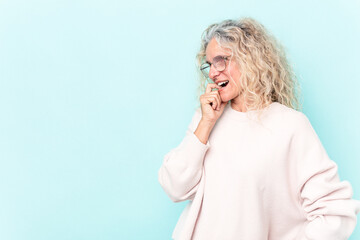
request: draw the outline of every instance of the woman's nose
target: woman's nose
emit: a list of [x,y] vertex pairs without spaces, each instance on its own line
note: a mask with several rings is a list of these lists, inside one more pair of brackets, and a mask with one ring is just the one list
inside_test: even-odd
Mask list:
[[214,78],[220,74],[220,72],[216,70],[214,66],[212,65],[211,64],[209,74],[209,78],[213,80]]

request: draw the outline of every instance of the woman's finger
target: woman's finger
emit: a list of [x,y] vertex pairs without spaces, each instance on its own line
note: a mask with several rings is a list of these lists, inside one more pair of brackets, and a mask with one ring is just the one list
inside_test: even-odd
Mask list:
[[219,95],[218,91],[212,91],[214,92],[206,93],[215,97],[217,102],[217,108],[215,109],[220,110],[221,102],[222,102],[221,100],[220,93]]
[[209,93],[213,91],[211,90],[214,88],[220,89],[221,87],[214,83],[208,83],[208,85],[207,85],[205,93]]
[[201,102],[204,104],[210,104],[214,110],[217,108],[218,104],[215,96],[214,95],[210,95],[204,94],[206,95],[203,95]]

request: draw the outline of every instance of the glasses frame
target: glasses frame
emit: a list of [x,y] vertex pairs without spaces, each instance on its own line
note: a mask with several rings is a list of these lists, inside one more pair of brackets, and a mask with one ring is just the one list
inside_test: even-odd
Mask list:
[[[221,59],[221,60],[214,62],[216,63],[211,63],[207,62],[203,63],[200,67],[200,70],[205,77],[205,78],[209,79],[209,74],[207,74],[203,71],[206,70],[204,69],[211,68],[211,65],[214,65],[215,69],[219,72],[221,72],[225,70],[227,66],[226,60],[227,61],[229,61],[230,57],[231,59],[231,55],[229,56],[223,56],[219,55],[215,57],[214,58],[214,59],[220,57]],[[221,61],[224,61],[224,67],[223,69],[219,69],[218,63]],[[210,70],[209,71],[210,73]]]

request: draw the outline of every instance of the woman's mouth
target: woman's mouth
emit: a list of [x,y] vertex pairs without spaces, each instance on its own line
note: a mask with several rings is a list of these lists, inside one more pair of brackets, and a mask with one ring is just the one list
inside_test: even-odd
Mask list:
[[221,89],[226,87],[228,85],[229,81],[228,80],[224,81],[217,83],[217,85],[221,87]]

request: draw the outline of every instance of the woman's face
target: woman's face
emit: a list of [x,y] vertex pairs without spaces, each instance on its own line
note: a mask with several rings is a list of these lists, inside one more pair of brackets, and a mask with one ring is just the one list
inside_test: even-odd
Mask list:
[[[221,47],[214,38],[209,42],[209,43],[206,49],[206,61],[210,63],[211,65],[209,73],[209,78],[213,80],[216,83],[222,82],[228,80],[229,82],[225,87],[218,90],[221,98],[222,102],[227,102],[239,96],[240,87],[240,83],[239,79],[241,74],[235,62],[234,58],[230,58],[231,56],[231,50],[227,49]],[[226,68],[220,72],[216,70],[213,64],[213,59],[218,56],[230,56],[228,60],[226,60]]]

